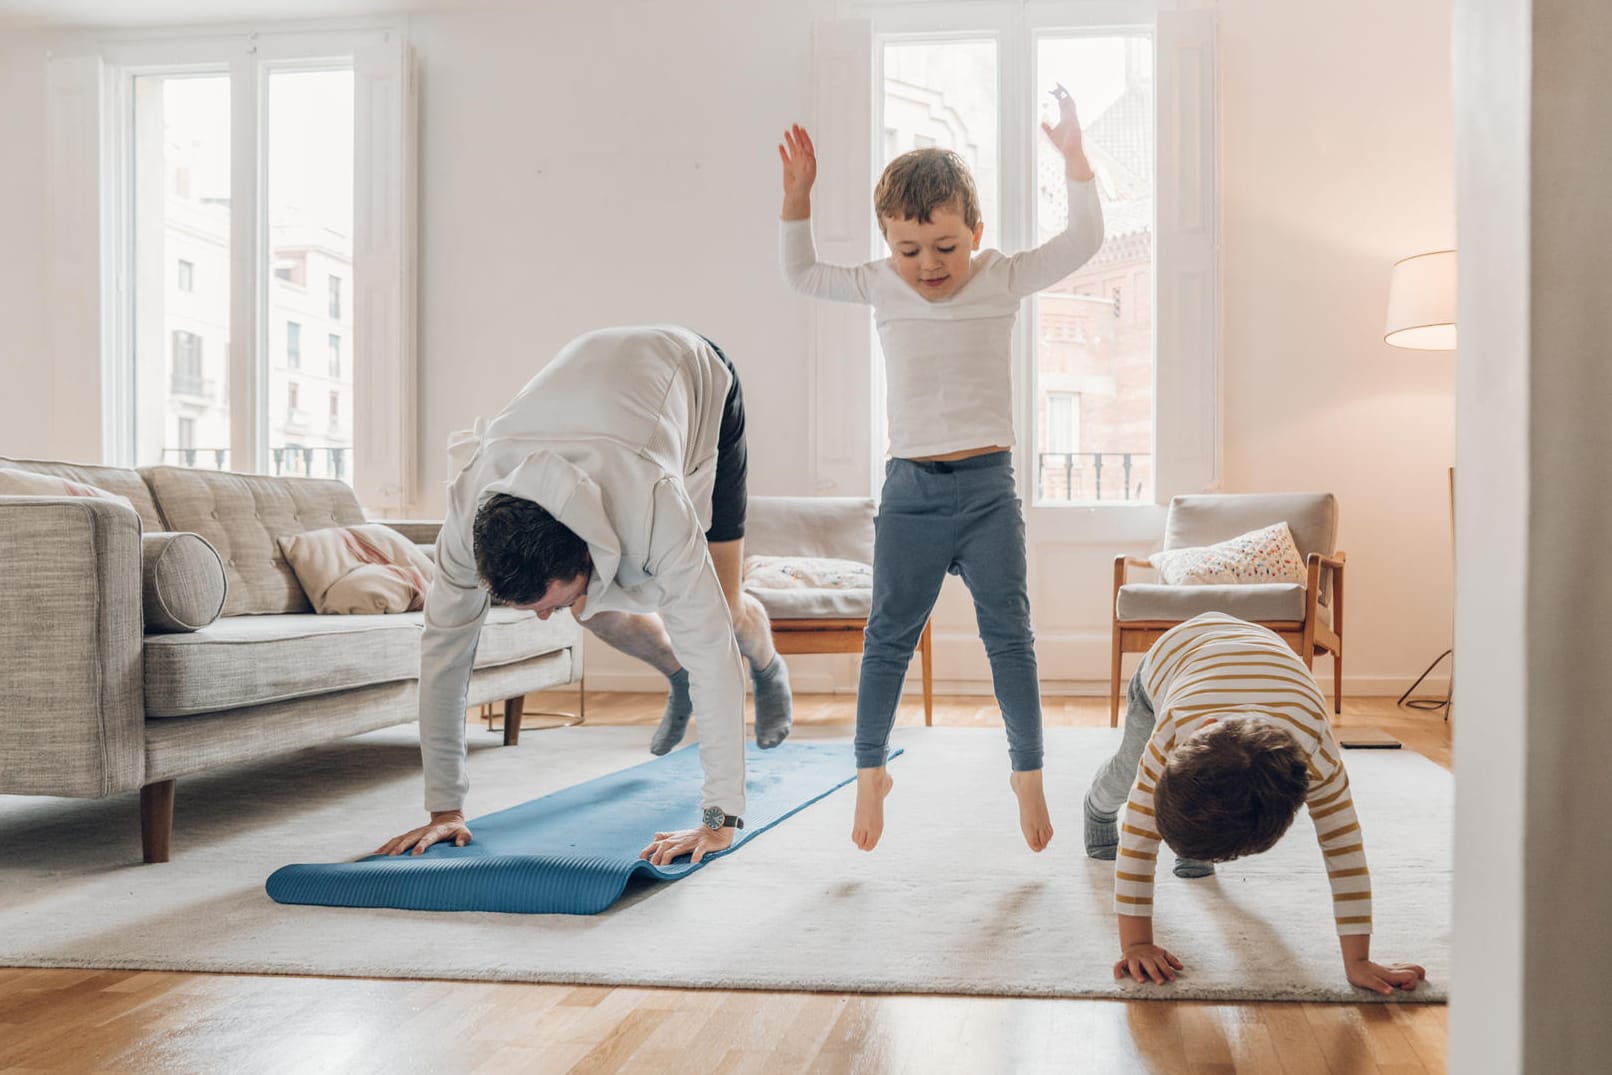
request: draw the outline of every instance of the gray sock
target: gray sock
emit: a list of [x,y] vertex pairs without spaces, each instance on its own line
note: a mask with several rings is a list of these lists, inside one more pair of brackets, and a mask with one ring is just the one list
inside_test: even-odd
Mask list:
[[677,746],[684,738],[692,711],[687,669],[680,669],[669,678],[670,686],[665,711],[658,727],[651,741],[650,750],[653,755],[664,755]]
[[1178,856],[1174,864],[1173,872],[1177,877],[1189,879],[1208,877],[1214,875],[1215,869],[1213,862],[1190,859]]
[[775,748],[788,737],[792,723],[792,699],[787,668],[780,655],[776,655],[767,668],[753,671],[755,718],[755,738],[757,745],[763,749]]
[[1102,860],[1114,860],[1117,855],[1118,841],[1117,812],[1104,813],[1095,809],[1088,798],[1084,805],[1084,835],[1086,850],[1089,857]]

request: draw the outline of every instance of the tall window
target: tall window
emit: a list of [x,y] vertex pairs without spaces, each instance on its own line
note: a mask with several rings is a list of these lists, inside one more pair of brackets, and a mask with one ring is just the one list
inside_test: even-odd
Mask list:
[[[105,334],[107,398],[103,413],[107,462],[130,466],[162,462],[260,472],[294,472],[348,479],[369,508],[400,509],[412,498],[414,387],[411,274],[413,251],[413,88],[405,36],[395,27],[243,34],[231,32],[111,40],[101,45],[99,139],[102,159],[116,164],[102,202],[109,206],[100,294],[130,297],[125,308],[113,299]],[[329,391],[337,403],[331,422],[313,420],[293,378],[305,369],[303,347],[322,336],[327,342],[326,366],[302,393]],[[90,133],[73,112],[59,110],[70,147]],[[354,415],[353,367],[362,365],[368,392]],[[237,174],[242,161],[253,162],[252,174]],[[352,458],[361,449],[374,465]],[[355,303],[364,327],[355,331]],[[244,240],[254,256],[240,257]]]
[[[874,4],[869,18],[832,22],[818,33],[817,78],[840,125],[823,125],[819,155],[858,163],[846,181],[826,173],[816,212],[819,250],[839,262],[887,254],[867,210],[867,190],[890,158],[930,142],[957,150],[976,174],[985,222],[982,246],[1011,254],[1034,248],[1065,228],[1068,217],[1064,161],[1039,127],[1058,115],[1055,87],[1066,86],[1075,102],[1105,219],[1105,243],[1087,263],[1022,304],[1013,341],[1015,460],[1027,505],[1029,527],[1047,541],[1068,541],[1079,526],[1084,540],[1130,538],[1152,511],[1066,512],[1071,504],[1161,508],[1172,495],[1211,488],[1220,466],[1215,13],[1196,6],[1117,0],[1099,5],[977,0],[967,5]],[[877,337],[855,338],[856,325],[831,311],[814,313],[813,368],[840,378],[853,372],[866,338],[877,356]],[[814,408],[818,483],[855,492],[852,457],[831,447],[846,439],[831,415]],[[854,90],[863,55],[873,70],[871,109]],[[872,385],[873,415],[885,413],[877,372]],[[872,454],[879,455],[877,416]]]
[[[1062,83],[1079,106],[1086,154],[1097,174],[1105,219],[1105,242],[1093,259],[1034,299],[1033,365],[1037,405],[1028,410],[1043,419],[1034,431],[1036,494],[1038,502],[1151,501],[1153,497],[1154,334],[1149,305],[1123,301],[1132,280],[1150,281],[1154,251],[1154,91],[1152,38],[1143,34],[1082,34],[1050,32],[1036,40],[1035,71],[1039,99],[1051,103],[1050,90]],[[1036,140],[1035,234],[1039,242],[1063,229],[1067,221],[1063,158],[1047,139]],[[1071,395],[1077,392],[1084,412],[1078,423],[1068,421]]]

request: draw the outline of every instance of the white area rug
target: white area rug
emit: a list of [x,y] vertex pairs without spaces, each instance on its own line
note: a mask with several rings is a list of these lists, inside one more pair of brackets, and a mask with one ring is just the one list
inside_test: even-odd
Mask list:
[[[1000,729],[901,729],[884,842],[870,855],[849,844],[853,791],[847,787],[756,839],[740,852],[675,883],[636,885],[611,911],[591,917],[437,913],[280,906],[266,898],[262,882],[280,864],[353,858],[422,819],[417,742],[412,725],[178,783],[174,861],[140,866],[136,796],[97,801],[0,797],[0,965],[120,968],[797,990],[1232,999],[1375,1000],[1343,978],[1320,853],[1306,815],[1270,854],[1222,866],[1215,878],[1188,883],[1161,871],[1157,934],[1188,966],[1177,983],[1166,987],[1116,983],[1110,974],[1118,950],[1111,908],[1111,866],[1083,856],[1079,805],[1089,776],[1117,742],[1117,730],[1050,729],[1047,736],[1048,791],[1058,836],[1044,854],[1029,853],[1019,834]],[[1374,879],[1377,960],[1422,962],[1430,981],[1401,1001],[1443,1000],[1448,974],[1452,777],[1409,751],[1365,751],[1346,755]],[[502,749],[481,729],[471,731],[472,818],[644,760],[648,728],[581,728],[528,734],[516,749]]]

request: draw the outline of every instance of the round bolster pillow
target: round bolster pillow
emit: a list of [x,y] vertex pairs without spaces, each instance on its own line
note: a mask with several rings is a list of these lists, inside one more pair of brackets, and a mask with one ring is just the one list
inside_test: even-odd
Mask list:
[[192,632],[212,624],[222,612],[227,591],[227,582],[222,561],[213,546],[197,533],[159,532],[142,535],[142,585],[145,628],[147,632]]

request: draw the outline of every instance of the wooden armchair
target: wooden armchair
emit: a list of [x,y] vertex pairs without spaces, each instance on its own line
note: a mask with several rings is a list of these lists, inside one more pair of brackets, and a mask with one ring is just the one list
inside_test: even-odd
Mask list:
[[1219,611],[1264,626],[1281,636],[1310,667],[1316,655],[1332,654],[1334,711],[1341,712],[1343,644],[1343,588],[1346,554],[1335,550],[1337,509],[1333,494],[1180,495],[1172,500],[1166,522],[1165,550],[1213,544],[1281,521],[1287,523],[1308,570],[1305,584],[1272,584],[1172,586],[1128,581],[1130,567],[1153,569],[1148,561],[1124,555],[1115,559],[1111,696],[1111,726],[1117,726],[1121,695],[1123,654],[1145,652],[1167,630],[1204,612]]
[[[745,544],[746,556],[820,557],[873,563],[875,502],[868,498],[752,496],[749,500]],[[783,654],[828,653],[860,653],[871,604],[871,589],[813,590],[746,589],[769,613],[776,648]],[[933,725],[932,623],[926,624],[916,650],[921,659],[925,725]]]

